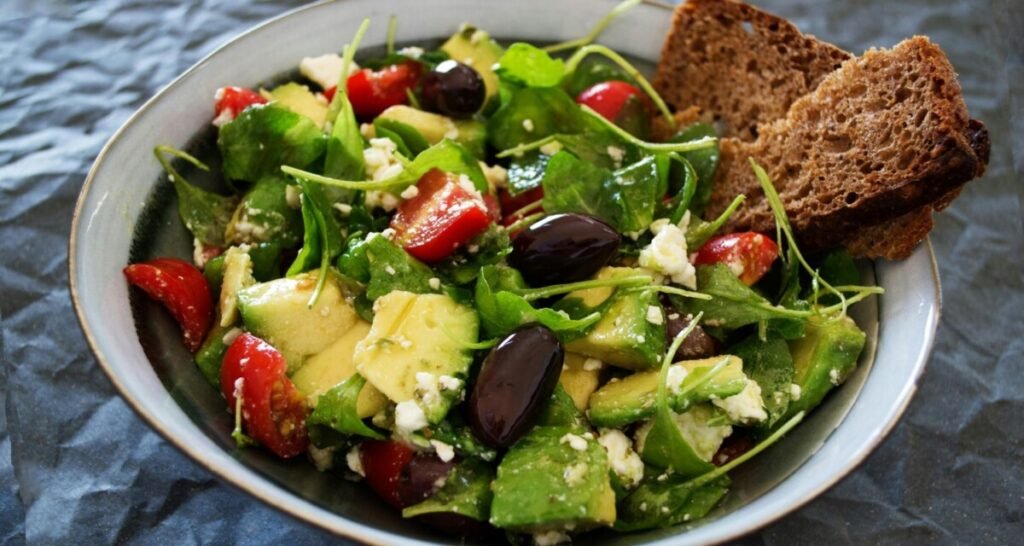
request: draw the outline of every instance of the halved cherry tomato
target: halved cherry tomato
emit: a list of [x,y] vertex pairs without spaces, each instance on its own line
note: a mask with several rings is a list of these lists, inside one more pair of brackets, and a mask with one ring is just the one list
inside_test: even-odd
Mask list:
[[333,86],[328,88],[323,91],[324,96],[328,102],[332,102],[337,90],[337,86]]
[[646,98],[641,91],[632,85],[623,81],[611,80],[596,84],[582,91],[576,98],[576,102],[590,107],[609,121],[615,122],[628,99],[635,96],[639,100]]
[[369,440],[361,443],[359,449],[360,459],[367,483],[380,497],[394,507],[399,509],[403,508],[403,504],[399,489],[399,483],[403,471],[413,459],[415,453],[411,447],[404,443],[390,440]]
[[308,440],[305,422],[308,412],[305,399],[286,375],[287,366],[281,353],[268,343],[249,333],[242,333],[227,349],[221,366],[221,389],[233,413],[236,406],[236,395],[242,395],[242,425],[246,433],[280,457],[287,458],[303,453],[307,449]]
[[216,92],[215,97],[216,102],[214,109],[217,118],[225,117],[229,120],[232,120],[248,107],[255,104],[266,104],[268,101],[256,91],[245,88],[231,86],[221,88]]
[[771,267],[778,255],[778,247],[772,239],[759,233],[751,232],[742,232],[723,235],[715,237],[705,243],[697,252],[693,265],[707,265],[721,263],[727,266],[748,286],[755,284]]
[[408,61],[383,68],[379,70],[362,69],[349,76],[346,83],[348,98],[357,116],[366,119],[375,117],[389,107],[406,103],[408,99],[407,92],[416,86],[422,71],[421,65],[416,62]]
[[493,195],[489,193],[481,195],[486,206],[490,217],[493,222],[499,222],[502,218],[502,208],[498,199]]
[[124,268],[123,272],[130,284],[143,290],[150,297],[162,303],[180,325],[185,346],[193,353],[198,350],[212,321],[213,315],[213,304],[209,286],[204,275],[190,263],[176,258],[158,258],[149,261],[130,265]]
[[503,215],[508,216],[535,202],[543,199],[544,193],[542,187],[537,187],[518,194],[514,196],[503,188],[499,189],[498,198],[500,202]]
[[454,175],[434,169],[424,175],[417,184],[418,195],[404,201],[399,207],[390,224],[396,233],[395,241],[414,257],[425,262],[436,262],[449,256],[460,246],[487,229],[491,222],[491,214],[480,193],[471,187],[464,187],[466,183]]

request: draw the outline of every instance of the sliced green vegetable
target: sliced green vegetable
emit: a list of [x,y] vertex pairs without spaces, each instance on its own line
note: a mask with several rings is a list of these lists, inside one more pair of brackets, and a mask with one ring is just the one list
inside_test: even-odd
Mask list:
[[359,374],[355,374],[340,384],[321,395],[314,410],[306,420],[308,427],[325,426],[345,435],[354,435],[377,439],[384,438],[380,433],[366,425],[358,416],[357,405],[359,398],[359,394],[366,384],[366,379]]
[[326,144],[323,134],[313,121],[306,117],[274,104],[246,108],[237,118],[221,127],[218,136],[218,144],[223,157],[223,173],[231,181],[257,182],[269,176],[277,176],[282,165],[304,168],[312,163],[323,154]]

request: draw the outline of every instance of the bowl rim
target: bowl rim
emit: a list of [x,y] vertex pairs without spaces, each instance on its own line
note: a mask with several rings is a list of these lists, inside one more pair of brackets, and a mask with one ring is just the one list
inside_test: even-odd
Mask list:
[[[92,327],[86,319],[75,272],[78,266],[77,245],[79,239],[82,214],[100,166],[127,130],[149,109],[211,59],[236,42],[295,14],[345,0],[319,0],[286,11],[250,27],[217,46],[159,90],[132,113],[108,139],[94,160],[76,199],[68,242],[68,283],[74,312],[92,354],[120,396],[141,419],[174,447],[204,468],[220,481],[299,521],[317,529],[365,543],[386,544],[379,539],[386,538],[392,543],[422,544],[418,539],[393,535],[390,531],[354,521],[305,499],[299,498],[300,504],[292,502],[294,495],[289,493],[284,497],[263,494],[260,488],[236,477],[226,468],[207,457],[205,452],[192,446],[172,433],[155,413],[148,411],[120,379],[117,372],[100,349]],[[922,244],[927,254],[934,290],[934,313],[924,328],[924,341],[902,397],[889,418],[846,464],[839,468],[837,472],[771,515],[727,530],[713,540],[722,543],[757,531],[800,509],[847,477],[865,462],[867,458],[889,435],[907,409],[930,358],[942,309],[942,292],[936,256],[929,237]],[[642,4],[671,11],[675,9],[674,5],[658,0],[641,0]],[[339,519],[335,523],[318,517],[316,511],[325,511]],[[305,504],[314,510],[304,509]]]

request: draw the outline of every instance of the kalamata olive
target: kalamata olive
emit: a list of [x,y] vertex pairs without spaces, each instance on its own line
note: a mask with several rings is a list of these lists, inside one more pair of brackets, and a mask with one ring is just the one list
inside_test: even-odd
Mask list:
[[512,251],[508,258],[509,264],[518,269],[528,283],[533,286],[539,286],[580,281],[591,277],[613,257],[621,242],[621,237],[611,226],[592,217],[573,213],[551,215],[533,224],[519,233],[513,241]]
[[458,118],[470,117],[482,107],[486,96],[485,84],[478,72],[468,65],[451,60],[446,60],[424,75],[421,81],[420,103],[423,108],[427,110]]
[[397,493],[403,507],[407,507],[420,503],[434,494],[440,487],[451,471],[454,466],[454,461],[445,462],[432,453],[418,453],[402,470],[399,476],[397,484]]
[[470,395],[468,409],[470,425],[474,433],[487,445],[502,448],[510,446],[530,429],[539,417],[544,405],[550,398],[557,384],[564,360],[564,347],[550,330],[540,325],[531,325],[519,329],[506,337],[492,350],[483,363]]
[[[720,344],[716,339],[707,334],[703,328],[698,325],[681,344],[673,360],[676,362],[711,357],[720,353]],[[667,343],[671,343],[679,333],[688,326],[692,318],[678,312],[666,305],[667,322],[666,328]]]

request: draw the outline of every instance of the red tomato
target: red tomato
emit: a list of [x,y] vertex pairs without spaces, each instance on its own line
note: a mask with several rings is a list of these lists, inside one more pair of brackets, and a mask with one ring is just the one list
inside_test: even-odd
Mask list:
[[482,196],[490,217],[493,222],[499,222],[502,218],[502,209],[498,200],[494,195],[487,193]]
[[329,102],[333,101],[334,96],[337,90],[337,86],[333,86],[324,90],[323,93],[327,101]]
[[642,101],[645,97],[641,91],[626,82],[615,80],[611,80],[596,84],[582,91],[576,98],[576,102],[587,106],[594,110],[607,120],[615,122],[626,101],[632,96],[636,96]]
[[209,286],[204,275],[192,264],[176,258],[157,258],[150,261],[126,266],[123,271],[129,283],[143,290],[150,297],[162,303],[177,321],[182,329],[184,345],[193,353],[198,350],[213,319],[213,304]]
[[362,69],[350,75],[347,80],[346,85],[349,99],[357,116],[366,119],[375,117],[389,107],[406,103],[408,98],[407,92],[415,87],[422,71],[420,63],[410,61],[389,66],[380,70]]
[[478,192],[471,188],[463,187],[456,176],[434,169],[424,175],[417,184],[418,194],[400,205],[390,224],[396,233],[395,241],[414,257],[425,262],[435,262],[450,256],[458,247],[485,230],[492,222],[488,207]]
[[772,239],[759,233],[751,232],[742,232],[723,235],[713,238],[707,242],[698,250],[694,265],[707,265],[721,263],[727,265],[747,286],[754,285],[771,267],[778,255],[778,247]]
[[361,443],[359,447],[360,459],[367,483],[378,495],[395,508],[402,509],[404,504],[399,491],[399,484],[403,472],[415,456],[413,449],[404,443],[393,441],[383,441],[369,440]]
[[280,457],[287,458],[303,453],[308,443],[305,421],[308,411],[304,398],[286,375],[287,366],[283,357],[275,348],[261,339],[248,333],[242,333],[230,346],[225,353],[221,369],[221,385],[223,394],[228,401],[230,410],[234,413],[237,393],[242,394],[242,424],[246,433]]
[[[542,200],[544,195],[542,187],[537,187],[513,196],[504,188],[500,189],[498,197],[501,204],[502,211],[505,216],[509,216],[527,206],[535,202]],[[540,208],[533,212],[540,212]]]
[[248,107],[255,104],[264,104],[268,101],[257,92],[250,89],[238,87],[224,87],[217,90],[215,97],[215,113],[218,118],[224,115],[229,119],[233,119],[244,110]]

